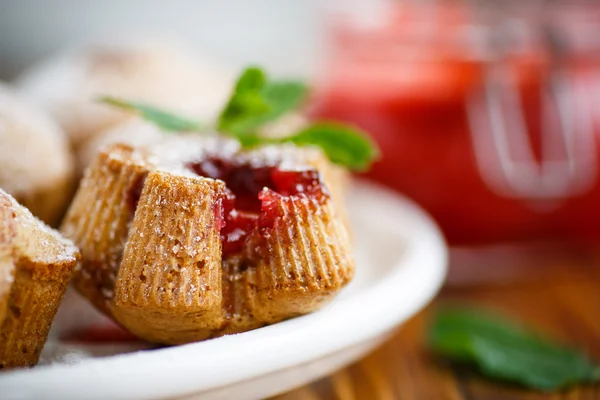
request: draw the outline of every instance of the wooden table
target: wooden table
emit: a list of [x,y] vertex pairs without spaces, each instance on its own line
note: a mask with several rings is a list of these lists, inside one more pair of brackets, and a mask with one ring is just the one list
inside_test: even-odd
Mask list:
[[490,400],[513,399],[590,399],[600,399],[600,384],[577,387],[560,393],[544,394],[490,382],[468,371],[452,366],[428,353],[423,344],[424,334],[428,318],[437,305],[455,301],[494,309],[520,319],[539,331],[555,338],[578,346],[600,361],[600,252],[584,248],[563,248],[545,245],[515,252],[495,249],[477,252],[475,257],[454,254],[449,282],[435,301],[401,328],[392,339],[366,358],[328,377],[276,398],[277,400],[356,399],[481,399]]

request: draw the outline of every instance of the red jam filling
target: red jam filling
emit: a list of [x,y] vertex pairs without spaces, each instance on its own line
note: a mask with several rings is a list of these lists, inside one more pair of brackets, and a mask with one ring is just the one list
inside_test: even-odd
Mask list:
[[221,227],[221,237],[224,256],[238,253],[242,250],[249,235],[259,228],[266,229],[271,228],[279,214],[277,205],[283,197],[307,197],[323,203],[329,196],[321,182],[318,172],[314,170],[282,170],[276,166],[261,166],[257,167],[246,164],[239,164],[218,158],[208,158],[200,162],[187,164],[197,175],[223,180],[227,185],[226,193],[223,199],[223,223]]

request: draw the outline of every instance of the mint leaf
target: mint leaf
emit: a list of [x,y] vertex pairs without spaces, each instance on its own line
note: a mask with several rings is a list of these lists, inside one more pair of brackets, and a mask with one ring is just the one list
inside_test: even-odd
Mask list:
[[120,108],[137,112],[145,119],[155,124],[164,131],[176,132],[189,131],[199,131],[204,128],[202,124],[196,121],[186,119],[141,102],[130,101],[114,97],[106,96],[98,98],[101,102],[115,106]]
[[261,69],[255,67],[251,67],[246,69],[238,79],[233,92],[227,104],[221,113],[218,120],[218,127],[221,131],[236,135],[241,135],[246,134],[257,126],[251,123],[251,119],[258,115],[262,115],[269,111],[269,107],[260,93],[266,84],[266,77],[264,73]]
[[297,81],[276,81],[267,83],[261,92],[264,99],[269,106],[269,112],[265,113],[262,117],[264,121],[262,123],[272,121],[280,117],[286,113],[299,108],[306,99],[308,93],[308,89],[304,83]]
[[266,144],[271,143],[275,143],[259,136],[260,135],[254,134],[246,134],[235,137],[239,141],[242,148],[248,149]]
[[300,146],[311,145],[320,147],[329,159],[334,163],[339,164],[357,171],[364,171],[379,155],[379,150],[376,144],[371,140],[367,134],[355,128],[340,123],[332,122],[316,122],[300,131],[294,135],[280,139],[279,142],[290,142]]
[[265,74],[263,70],[257,67],[247,67],[242,73],[238,79],[236,83],[234,91],[234,95],[241,93],[253,92],[261,90],[265,84],[267,79]]
[[455,360],[475,365],[484,376],[520,384],[529,388],[548,391],[562,388],[578,383],[597,381],[600,379],[600,369],[589,360],[586,356],[575,350],[540,337],[515,323],[499,317],[493,317],[486,313],[463,309],[446,309],[438,313],[430,329],[429,343],[433,350]]
[[292,81],[268,81],[266,75],[260,68],[250,67],[245,70],[237,81],[235,88],[226,106],[219,117],[218,128],[223,131],[236,136],[240,136],[252,134],[261,126],[278,118],[288,112],[299,107],[306,96],[307,88],[303,83]]

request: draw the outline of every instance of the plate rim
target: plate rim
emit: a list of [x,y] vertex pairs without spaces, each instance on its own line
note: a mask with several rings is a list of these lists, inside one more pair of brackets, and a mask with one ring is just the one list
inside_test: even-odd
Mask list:
[[[248,332],[196,343],[94,359],[87,359],[75,364],[42,366],[31,370],[6,372],[0,375],[0,392],[8,398],[28,399],[51,393],[63,399],[74,395],[75,386],[85,383],[86,393],[76,392],[77,398],[157,398],[198,394],[240,381],[244,381],[335,353],[388,332],[424,307],[437,293],[445,278],[448,261],[448,249],[439,228],[425,212],[411,200],[375,183],[358,180],[353,185],[359,196],[369,194],[377,198],[381,206],[387,205],[394,218],[402,218],[403,224],[391,223],[389,227],[406,234],[405,225],[420,228],[411,233],[411,242],[403,256],[383,278],[361,291],[339,302],[334,302],[321,311]],[[301,352],[289,345],[303,342],[303,335],[318,335],[323,326],[330,330],[329,334],[322,336]],[[364,310],[369,312],[370,324],[364,326],[364,320],[349,318],[354,310],[364,309],[369,304],[379,304],[375,309]],[[251,359],[256,354],[255,343],[260,343],[263,357],[257,360],[251,369],[235,361]],[[208,357],[214,364],[194,363],[196,356]],[[412,288],[410,297],[399,292],[398,288]],[[390,301],[390,292],[393,299],[404,301],[401,307]],[[118,370],[119,385],[114,385],[115,374],[113,369]],[[166,379],[150,380],[157,374],[162,374]],[[204,377],[200,383],[194,378],[200,375]]]

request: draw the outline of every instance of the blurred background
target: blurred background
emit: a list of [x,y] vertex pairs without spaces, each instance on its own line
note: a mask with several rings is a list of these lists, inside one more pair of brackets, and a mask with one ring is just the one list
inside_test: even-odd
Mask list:
[[157,0],[98,1],[56,0],[50,4],[43,0],[1,0],[0,5],[0,77],[5,78],[14,78],[34,62],[72,45],[97,41],[160,37],[183,41],[192,46],[195,51],[220,59],[232,66],[235,71],[249,63],[256,63],[266,66],[276,73],[306,76],[313,74],[316,68],[319,46],[323,39],[323,9],[328,6],[317,0],[290,1],[262,0],[249,2],[241,0],[218,1],[214,0],[177,0],[168,2]]
[[[437,219],[454,250],[454,259],[471,260],[463,250],[479,246],[497,257],[497,250],[526,242],[548,248],[547,242],[581,246],[595,243],[600,237],[600,195],[598,134],[600,130],[600,3],[580,1],[276,1],[126,1],[56,0],[51,3],[41,0],[5,1],[0,2],[0,78],[14,82],[21,91],[54,113],[66,131],[72,129],[56,105],[82,87],[89,97],[88,77],[106,74],[82,72],[81,54],[96,65],[124,66],[113,54],[100,49],[118,48],[121,55],[136,49],[163,49],[141,63],[143,69],[154,63],[160,67],[145,76],[132,67],[138,82],[122,92],[151,100],[179,97],[184,89],[196,88],[192,96],[204,98],[201,105],[164,101],[169,106],[202,116],[211,114],[224,99],[238,70],[249,63],[260,64],[276,75],[305,78],[312,84],[313,92],[307,115],[353,122],[372,134],[382,149],[383,157],[367,175],[416,200]],[[169,76],[186,77],[179,83],[156,89],[152,83]],[[66,71],[77,71],[78,79],[64,78]]]

